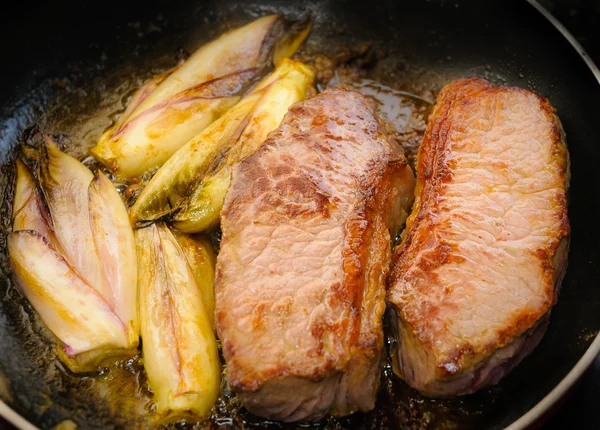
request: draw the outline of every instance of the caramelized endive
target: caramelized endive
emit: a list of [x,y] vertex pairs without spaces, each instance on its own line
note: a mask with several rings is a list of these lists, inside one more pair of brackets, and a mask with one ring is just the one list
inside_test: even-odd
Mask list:
[[[258,84],[256,88],[223,116],[175,153],[153,177],[130,210],[130,217],[133,224],[155,220],[187,205],[191,211],[184,210],[175,220],[175,227],[186,232],[197,232],[216,225],[225,192],[229,183],[230,166],[245,154],[251,153],[262,144],[268,133],[277,127],[290,106],[294,103],[304,99],[313,89],[314,76],[308,67],[301,63],[283,58],[275,71]],[[190,199],[199,182],[202,189],[198,193],[199,197]],[[203,204],[204,209],[200,215],[195,209]],[[208,200],[207,196],[209,191],[212,199]]]
[[143,359],[150,387],[153,391],[158,413],[168,417],[184,415],[189,411],[200,417],[206,416],[216,400],[220,390],[221,374],[217,345],[210,316],[201,291],[213,287],[213,277],[198,278],[190,266],[188,258],[175,237],[164,223],[155,223],[146,228],[136,230],[138,264],[143,275],[139,277],[141,332],[143,343]]
[[125,207],[117,191],[109,180],[100,172],[96,177],[83,164],[59,150],[51,139],[47,138],[41,152],[40,175],[41,189],[26,165],[18,160],[13,213],[13,231],[8,238],[10,260],[21,289],[48,328],[62,344],[58,355],[73,372],[94,370],[97,366],[136,353],[138,343],[137,288],[137,267],[134,238]]
[[267,71],[270,66],[286,56],[292,55],[307,35],[310,27],[309,22],[288,23],[279,15],[270,15],[258,19],[247,25],[229,32],[201,47],[182,65],[152,80],[137,92],[121,119],[103,135],[96,146],[89,152],[119,176],[130,178],[138,176],[150,169],[161,166],[176,151],[239,101],[244,91]]
[[200,290],[205,308],[212,325],[214,326],[215,293],[214,287],[216,256],[210,243],[206,239],[172,230],[172,232],[177,240],[193,272],[197,285]]

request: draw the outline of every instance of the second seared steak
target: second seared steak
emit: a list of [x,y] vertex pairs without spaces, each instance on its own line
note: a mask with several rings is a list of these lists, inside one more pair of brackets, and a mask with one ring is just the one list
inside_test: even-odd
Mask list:
[[388,141],[371,108],[361,95],[347,90],[333,90],[292,106],[278,129],[273,132],[261,148],[236,166],[221,215],[222,239],[217,265],[216,296],[217,327],[227,365],[227,377],[230,385],[248,410],[263,417],[285,421],[316,420],[328,413],[343,415],[373,408],[379,382],[383,349],[382,317],[385,307],[385,283],[391,259],[390,236],[406,218],[414,186],[413,174],[404,157]]
[[496,87],[481,78],[455,81],[443,88],[429,122],[419,154],[417,166],[418,175],[415,204],[402,243],[396,251],[395,265],[390,276],[389,297],[397,339],[393,360],[394,370],[413,387],[428,395],[439,396],[465,394],[495,383],[537,345],[547,326],[549,313],[566,268],[569,230],[566,203],[566,189],[568,185],[568,155],[560,123],[548,101],[532,92],[512,87]]

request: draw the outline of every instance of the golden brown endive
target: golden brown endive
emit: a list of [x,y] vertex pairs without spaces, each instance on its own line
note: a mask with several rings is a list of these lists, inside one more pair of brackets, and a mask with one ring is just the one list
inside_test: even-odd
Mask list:
[[94,370],[97,365],[136,353],[139,335],[137,308],[137,266],[134,238],[125,207],[120,196],[108,178],[100,173],[96,177],[77,160],[61,152],[48,137],[43,148],[40,163],[40,179],[43,195],[30,171],[22,162],[18,161],[13,214],[13,231],[8,238],[8,247],[12,266],[22,291],[48,328],[64,344],[58,355],[73,372]]
[[220,391],[221,375],[218,351],[212,324],[203,299],[202,290],[214,288],[212,276],[196,278],[187,258],[194,258],[192,253],[185,253],[172,233],[164,223],[155,223],[146,228],[136,230],[138,264],[144,276],[139,276],[141,333],[143,342],[143,360],[150,387],[153,391],[158,413],[169,418],[184,415],[190,411],[200,417],[206,416],[210,411]]
[[[207,174],[211,175],[208,180],[213,182],[210,188],[212,198],[210,206],[203,213],[207,216],[197,216],[193,210],[188,218],[187,212],[176,219],[175,227],[186,232],[197,232],[217,224],[220,209],[229,181],[229,169],[231,165],[260,146],[268,134],[278,126],[290,105],[305,98],[313,89],[314,74],[307,66],[299,62],[284,58],[273,72],[259,83],[255,89],[219,119],[175,153],[158,171],[144,189],[130,211],[130,217],[133,224],[146,221],[151,221],[171,213],[187,203],[194,190]],[[206,201],[205,194],[201,191],[199,200]]]
[[214,328],[215,289],[214,288],[216,256],[210,243],[206,239],[182,233],[172,229],[172,231],[184,253],[187,259],[201,293],[205,308]]
[[182,65],[150,81],[137,92],[119,121],[103,135],[96,146],[90,150],[91,154],[119,176],[130,178],[140,175],[149,169],[161,166],[177,150],[238,102],[242,93],[275,62],[286,56],[292,55],[308,34],[310,26],[308,21],[288,23],[280,15],[269,15],[261,18],[243,27],[230,31],[201,47]]

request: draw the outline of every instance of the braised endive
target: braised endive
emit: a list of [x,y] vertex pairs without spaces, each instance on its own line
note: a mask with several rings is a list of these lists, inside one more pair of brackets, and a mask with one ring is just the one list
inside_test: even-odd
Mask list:
[[314,76],[311,70],[302,63],[284,58],[273,72],[261,81],[253,90],[223,116],[180,149],[161,167],[144,189],[130,211],[130,217],[133,223],[155,220],[176,210],[187,204],[197,185],[210,173],[210,181],[215,182],[211,188],[213,206],[206,211],[207,217],[177,217],[176,227],[183,231],[199,231],[217,224],[222,200],[229,183],[228,173],[231,164],[257,149],[269,133],[278,126],[290,105],[305,98],[312,91]]
[[275,62],[286,56],[292,55],[307,35],[310,26],[308,21],[292,23],[285,22],[281,16],[271,15],[259,19],[245,26],[228,32],[197,50],[183,65],[152,80],[138,91],[120,120],[102,136],[97,145],[89,152],[117,175],[128,178],[140,175],[149,169],[160,166],[177,150],[238,102],[242,93]]
[[206,239],[200,238],[173,230],[172,232],[176,238],[186,257],[201,293],[204,305],[211,323],[214,327],[215,292],[214,287],[216,256],[212,247]]
[[136,230],[137,252],[140,272],[145,274],[139,278],[141,332],[143,343],[143,360],[150,387],[153,391],[158,413],[172,417],[192,411],[196,415],[202,417],[207,415],[215,402],[220,391],[221,375],[218,350],[210,316],[201,290],[213,289],[213,275],[206,277],[197,277],[188,260],[194,259],[193,252],[186,254],[175,237],[164,223],[155,223],[146,228]]
[[39,174],[43,195],[30,171],[22,162],[18,161],[13,214],[13,231],[8,238],[10,260],[22,291],[51,332],[62,342],[64,347],[58,354],[73,372],[93,370],[100,363],[136,353],[139,335],[137,308],[137,264],[134,238],[125,207],[120,196],[108,178],[101,173],[95,176],[77,160],[60,151],[48,137],[42,149]]

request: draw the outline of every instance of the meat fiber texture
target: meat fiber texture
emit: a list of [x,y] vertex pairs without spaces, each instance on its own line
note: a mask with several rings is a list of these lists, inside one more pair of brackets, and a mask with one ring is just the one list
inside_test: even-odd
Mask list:
[[292,106],[277,130],[273,132],[259,150],[235,166],[221,216],[222,240],[217,264],[216,309],[217,326],[227,364],[227,380],[248,410],[257,415],[284,421],[317,420],[329,413],[339,416],[372,409],[379,384],[383,350],[382,316],[385,310],[385,283],[391,263],[391,238],[406,218],[413,198],[414,176],[400,150],[392,145],[367,101],[360,94],[347,90],[332,90]]
[[418,157],[415,202],[402,242],[395,253],[388,294],[391,324],[394,329],[392,354],[395,372],[413,387],[430,397],[467,394],[496,383],[536,346],[546,330],[549,315],[566,268],[569,236],[566,196],[569,179],[569,159],[562,127],[549,101],[527,90],[510,87],[496,87],[484,79],[472,78],[452,82],[443,88],[431,116]]

